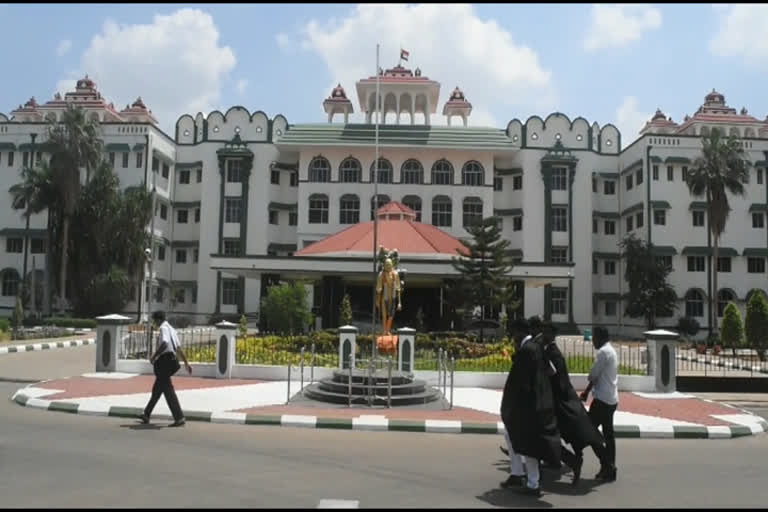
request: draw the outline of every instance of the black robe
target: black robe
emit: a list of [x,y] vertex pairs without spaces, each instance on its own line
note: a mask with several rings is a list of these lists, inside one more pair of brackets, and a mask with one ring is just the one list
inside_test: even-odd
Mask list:
[[587,446],[602,445],[604,441],[601,434],[593,425],[583,404],[571,383],[565,359],[561,352],[555,343],[551,343],[544,348],[544,355],[546,360],[552,362],[557,374],[550,377],[558,426],[562,439],[571,445],[575,450],[580,451]]
[[501,404],[501,417],[509,436],[514,450],[517,454],[532,457],[555,465],[560,463],[561,441],[557,426],[550,380],[546,373],[546,362],[541,345],[535,340],[529,340],[515,354],[512,367],[507,378]]

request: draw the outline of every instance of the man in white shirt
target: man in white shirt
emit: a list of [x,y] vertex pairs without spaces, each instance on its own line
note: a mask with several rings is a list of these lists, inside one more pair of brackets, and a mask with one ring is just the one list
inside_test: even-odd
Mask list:
[[588,378],[589,384],[579,397],[585,402],[591,390],[593,395],[593,400],[590,405],[589,416],[596,428],[601,425],[606,447],[605,461],[595,479],[615,481],[617,474],[616,463],[616,451],[613,421],[613,417],[618,405],[618,381],[617,356],[616,352],[609,342],[607,329],[601,327],[596,327],[593,338],[593,345],[598,351]]
[[192,370],[180,345],[176,331],[166,320],[164,311],[155,311],[152,316],[154,327],[159,329],[157,349],[150,359],[156,378],[152,390],[152,395],[140,419],[143,424],[149,424],[151,413],[160,397],[163,394],[175,421],[169,426],[176,427],[185,425],[185,419],[170,377],[177,372],[180,366],[178,362],[177,355],[183,359],[187,371],[191,376]]

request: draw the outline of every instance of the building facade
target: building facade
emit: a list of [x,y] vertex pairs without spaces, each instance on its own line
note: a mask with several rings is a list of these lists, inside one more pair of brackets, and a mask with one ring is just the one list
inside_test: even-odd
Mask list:
[[[721,305],[732,299],[743,308],[750,292],[768,289],[768,228],[768,123],[727,106],[723,95],[712,91],[697,112],[678,125],[658,110],[633,143],[624,148],[618,128],[559,113],[509,122],[505,129],[466,127],[472,107],[458,87],[450,94],[441,113],[462,123],[434,127],[430,121],[437,111],[440,83],[399,66],[379,73],[382,123],[375,128],[376,76],[356,83],[364,124],[347,123],[354,107],[340,84],[323,103],[329,121],[324,124],[290,124],[286,118],[235,106],[223,113],[184,115],[177,121],[173,137],[163,133],[141,99],[120,111],[103,99],[91,79],[80,80],[75,91],[41,105],[33,99],[6,116],[0,113],[0,187],[5,191],[20,180],[19,170],[33,159],[45,158],[34,148],[45,137],[46,121],[57,118],[69,102],[84,107],[102,126],[106,154],[125,186],[141,184],[156,191],[152,303],[204,323],[212,313],[257,315],[265,287],[283,271],[298,272],[315,264],[292,255],[315,242],[358,223],[372,220],[377,208],[393,200],[415,211],[418,219],[460,239],[468,237],[465,226],[492,213],[499,216],[515,260],[534,282],[549,266],[561,278],[526,287],[522,315],[538,314],[580,329],[600,324],[629,336],[641,332],[644,320],[625,317],[622,297],[626,290],[618,243],[629,232],[653,243],[659,257],[667,258],[674,269],[670,277],[679,297],[679,311],[671,318],[658,320],[661,325],[675,325],[679,316],[692,316],[708,327],[708,297],[715,293]],[[730,197],[732,211],[721,241],[719,291],[709,290],[708,257],[711,246],[701,198],[691,197],[683,177],[701,150],[701,138],[714,129],[739,138],[752,164],[745,197]],[[44,272],[46,214],[31,216],[28,232],[23,218],[7,201],[0,203],[0,314],[11,313],[28,252],[27,272]],[[141,296],[126,309],[135,314],[145,307],[150,292],[142,286]],[[315,306],[324,300],[321,292],[307,295]],[[379,160],[376,166],[375,141],[379,140]],[[379,196],[373,198],[374,172]]]

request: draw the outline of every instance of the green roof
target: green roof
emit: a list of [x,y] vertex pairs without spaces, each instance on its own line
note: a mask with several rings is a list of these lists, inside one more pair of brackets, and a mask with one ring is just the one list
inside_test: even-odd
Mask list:
[[198,168],[203,166],[203,162],[201,161],[198,161],[194,162],[177,162],[175,165],[176,170],[189,169],[193,169]]
[[627,215],[628,214],[633,213],[636,211],[642,211],[644,206],[643,202],[639,202],[627,208],[621,212],[621,216]]
[[[493,128],[478,128],[413,125],[379,125],[379,145],[383,147],[429,147],[451,149],[481,149],[518,150],[504,130]],[[375,142],[375,124],[349,124],[345,125],[323,124],[298,124],[290,126],[276,145],[281,146],[373,146]]]
[[757,256],[768,257],[768,248],[745,248],[743,252],[743,256]]
[[[697,247],[693,246],[684,247],[681,254],[686,255],[709,256],[713,251],[712,247],[700,246]],[[720,247],[719,250],[719,257],[734,257],[739,255],[738,251],[732,248]]]
[[755,212],[761,212],[768,211],[768,205],[764,204],[756,203],[754,203],[750,205],[749,210],[750,213]]
[[171,247],[174,248],[184,248],[193,247],[191,248],[199,247],[199,243],[198,239],[193,241],[174,241],[171,243]]
[[105,150],[109,152],[131,152],[130,145],[125,143],[110,143],[105,146]]
[[193,201],[185,202],[179,201],[173,202],[173,207],[176,208],[189,208],[200,207],[201,205],[201,201],[197,200],[199,201]]
[[510,216],[523,215],[523,210],[519,208],[515,208],[517,209],[494,209],[493,211],[494,215],[501,216]]
[[288,203],[270,202],[267,209],[274,210],[297,211],[298,203]]
[[0,142],[0,150],[14,150],[16,149],[16,145],[12,143],[8,142]]
[[270,243],[268,247],[268,251],[280,251],[295,252],[297,248],[297,244],[290,244]]
[[500,176],[510,176],[521,175],[523,172],[522,168],[513,168],[505,169],[494,167],[494,171],[495,175]]
[[595,293],[594,292],[593,297],[598,300],[611,301],[616,301],[621,300],[622,296],[618,293]]
[[639,159],[621,170],[621,174],[625,174],[624,173],[634,169],[639,166],[642,166],[643,162],[643,159]]
[[619,177],[619,173],[615,172],[599,172],[599,176],[602,178],[607,179],[618,179]]
[[689,210],[695,210],[706,209],[707,205],[706,201],[692,201],[689,206]]
[[593,252],[593,257],[595,258],[608,259],[620,259],[621,256],[620,253],[597,252]]
[[665,163],[683,163],[690,164],[691,162],[690,158],[674,156],[670,156],[665,159]]
[[671,209],[671,204],[667,201],[659,200],[657,201],[650,201],[651,208],[654,209]]
[[145,144],[143,143],[138,143],[133,146],[133,151],[140,151],[144,150],[145,146]]
[[658,156],[651,156],[650,159],[651,162],[656,163],[661,163],[664,161]]
[[[0,230],[0,236],[17,236],[21,237],[25,236],[26,230],[23,228],[4,228]],[[46,229],[29,229],[28,234],[29,238],[47,238],[48,234]]]
[[523,256],[523,251],[519,249],[511,249],[506,251],[507,255],[513,258],[522,258]]
[[594,218],[595,217],[606,219],[619,219],[620,217],[619,213],[615,212],[605,212],[593,211],[592,213]]
[[184,288],[193,288],[197,286],[197,281],[196,281],[175,280],[170,282],[171,286],[175,287]]
[[764,167],[768,167],[768,160],[759,160],[754,163],[754,166],[757,168]]
[[672,246],[652,246],[651,253],[657,256],[673,256],[677,254],[676,248]]

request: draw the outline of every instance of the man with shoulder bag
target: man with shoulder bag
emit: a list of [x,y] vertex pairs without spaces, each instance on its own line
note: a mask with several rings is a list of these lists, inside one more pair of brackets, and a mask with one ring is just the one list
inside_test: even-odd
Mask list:
[[161,395],[165,396],[166,401],[174,419],[171,428],[185,425],[185,419],[179,401],[172,383],[171,378],[181,367],[177,357],[180,356],[184,362],[187,371],[191,376],[192,370],[179,343],[176,330],[167,322],[163,311],[155,311],[152,316],[154,327],[159,329],[157,348],[150,360],[153,365],[153,370],[156,378],[152,390],[152,395],[140,419],[142,423],[148,424],[153,410]]

